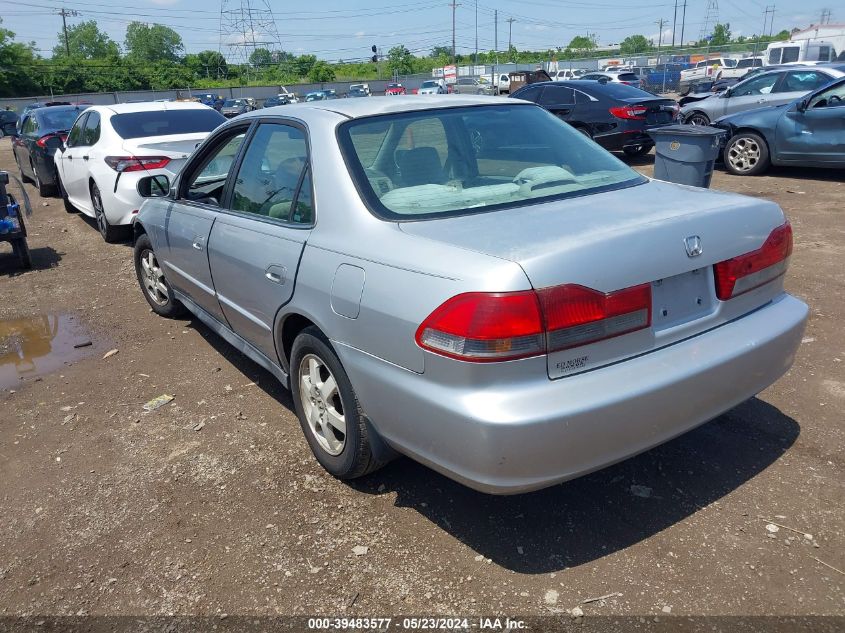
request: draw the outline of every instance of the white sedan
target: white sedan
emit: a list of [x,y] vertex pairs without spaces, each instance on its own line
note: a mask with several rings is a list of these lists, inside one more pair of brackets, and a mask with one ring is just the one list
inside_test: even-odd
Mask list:
[[164,174],[172,178],[201,141],[226,119],[212,108],[198,103],[182,102],[149,102],[89,107],[77,118],[64,144],[56,151],[55,158],[59,189],[68,212],[80,211],[96,219],[99,231],[107,242],[118,241],[128,234],[128,228],[144,199],[138,189],[138,181],[144,176]]

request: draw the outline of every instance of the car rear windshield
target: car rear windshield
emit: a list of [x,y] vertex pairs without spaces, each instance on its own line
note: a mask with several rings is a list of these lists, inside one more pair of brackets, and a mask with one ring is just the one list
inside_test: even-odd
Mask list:
[[225,121],[224,117],[211,108],[195,108],[182,110],[163,110],[118,114],[111,118],[111,124],[118,135],[124,139],[209,132],[216,128]]
[[47,131],[56,131],[69,130],[80,113],[85,108],[48,107],[39,109],[35,115],[38,121],[40,130]]
[[471,214],[632,186],[646,181],[643,177],[570,126],[538,106],[517,104],[432,109],[354,119],[339,126],[339,137],[347,166],[369,208],[380,218],[392,220],[408,220]]
[[592,84],[585,86],[585,92],[595,96],[605,96],[614,99],[624,100],[634,98],[653,97],[653,95],[633,86],[619,83],[608,82],[604,84]]

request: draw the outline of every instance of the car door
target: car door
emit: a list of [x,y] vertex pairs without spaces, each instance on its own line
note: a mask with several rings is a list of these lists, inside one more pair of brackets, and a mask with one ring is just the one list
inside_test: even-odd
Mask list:
[[813,164],[845,167],[845,81],[841,81],[833,85],[817,92],[804,101],[806,109],[797,104],[790,107],[779,120],[776,132],[775,145],[776,158],[780,163]]
[[208,244],[209,261],[215,289],[224,315],[234,331],[275,362],[278,358],[273,333],[273,326],[277,312],[292,296],[299,260],[314,221],[308,147],[305,129],[296,124],[262,121],[253,131],[243,153],[231,189],[225,211],[220,213],[212,228]]
[[33,136],[35,123],[33,114],[26,114],[21,122],[19,134],[12,139],[13,154],[24,175],[31,176],[30,161],[30,152],[29,145],[34,142]]
[[543,90],[537,103],[560,118],[565,121],[569,121],[572,114],[575,108],[575,93],[573,89],[565,86],[559,86],[547,85]]
[[249,123],[228,128],[217,135],[186,165],[176,187],[176,199],[167,212],[164,223],[164,261],[167,277],[173,288],[188,296],[195,304],[220,321],[225,323],[226,319],[218,301],[211,275],[207,248],[212,227],[219,215],[225,199],[226,188],[249,128]]
[[87,167],[84,163],[83,158],[87,150],[85,143],[85,125],[89,115],[86,111],[75,122],[68,135],[64,152],[60,152],[60,166],[62,183],[71,202],[86,211],[91,208],[90,199],[87,195]]
[[775,98],[773,91],[781,78],[782,73],[768,73],[737,84],[721,95],[707,100],[707,105],[716,110],[712,119],[726,115],[770,105],[770,99]]

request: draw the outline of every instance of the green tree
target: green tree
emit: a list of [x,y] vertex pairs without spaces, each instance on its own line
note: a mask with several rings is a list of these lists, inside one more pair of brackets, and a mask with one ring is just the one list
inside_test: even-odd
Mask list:
[[400,45],[394,47],[389,50],[387,55],[388,67],[393,74],[406,75],[413,73],[413,63],[414,57],[404,45]]
[[317,60],[316,56],[312,55],[301,55],[294,60],[294,70],[297,75],[301,77],[309,76],[308,75],[312,67],[316,64]]
[[0,18],[0,95],[5,97],[22,96],[38,92],[42,87],[37,65],[38,60],[35,53],[33,44],[25,44],[14,41],[15,33],[2,27],[2,18]]
[[266,48],[257,48],[249,55],[249,61],[251,65],[257,68],[264,68],[269,67],[273,62],[272,52]]
[[586,36],[579,36],[574,37],[566,48],[571,51],[580,56],[586,56],[596,48],[597,44],[594,35]]
[[723,23],[717,23],[714,28],[710,42],[710,46],[725,46],[731,42],[731,32],[729,23],[721,24]]
[[58,42],[52,52],[53,58],[66,56],[68,47],[72,56],[87,59],[101,59],[118,57],[120,52],[118,45],[105,34],[99,30],[95,20],[90,20],[68,27],[67,32],[67,49],[65,44],[64,33],[60,31],[57,35]]
[[206,50],[199,52],[196,56],[200,65],[203,67],[204,75],[208,77],[225,78],[227,74],[227,63],[225,57],[218,51]]
[[511,45],[508,49],[507,54],[507,60],[511,62],[516,62],[519,58],[519,53],[515,46]]
[[451,59],[451,46],[434,46],[431,51],[429,57],[434,58],[445,57]]
[[127,27],[125,42],[127,56],[139,61],[153,62],[166,61],[174,62],[178,61],[184,48],[181,36],[171,28],[157,24],[150,25],[140,22],[133,21]]
[[308,72],[308,78],[315,83],[321,83],[335,80],[336,76],[334,70],[326,61],[320,60],[315,62]]
[[648,51],[650,48],[650,44],[646,37],[638,34],[626,37],[620,44],[620,52],[625,55],[632,55]]

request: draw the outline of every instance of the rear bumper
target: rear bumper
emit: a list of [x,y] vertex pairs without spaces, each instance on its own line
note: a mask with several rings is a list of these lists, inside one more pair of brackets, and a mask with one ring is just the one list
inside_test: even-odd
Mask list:
[[718,328],[637,358],[567,378],[548,380],[544,358],[522,360],[513,380],[477,381],[475,387],[459,384],[437,371],[442,359],[427,359],[426,374],[412,373],[339,343],[335,346],[349,374],[363,408],[382,437],[396,449],[477,490],[498,494],[521,493],[562,482],[601,468],[661,444],[717,416],[767,388],[790,368],[803,334],[809,308],[802,302],[785,294],[763,308]]

